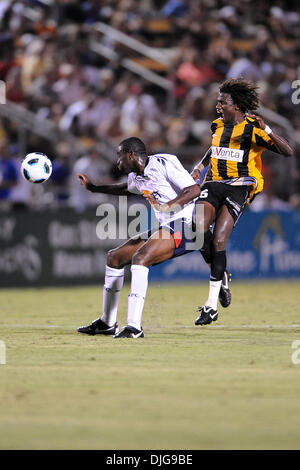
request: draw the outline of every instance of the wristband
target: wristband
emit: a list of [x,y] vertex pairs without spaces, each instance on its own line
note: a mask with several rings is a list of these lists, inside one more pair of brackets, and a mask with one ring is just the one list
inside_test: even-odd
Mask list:
[[266,125],[265,129],[263,129],[266,134],[268,135],[273,132],[271,128],[267,125]]

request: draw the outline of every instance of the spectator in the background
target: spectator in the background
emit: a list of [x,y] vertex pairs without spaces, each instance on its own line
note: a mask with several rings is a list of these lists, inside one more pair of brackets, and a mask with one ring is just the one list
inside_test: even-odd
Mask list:
[[56,83],[54,83],[53,88],[54,92],[58,95],[59,99],[63,104],[65,106],[70,106],[76,101],[80,100],[83,96],[85,92],[85,88],[84,86],[85,82],[83,76],[83,72],[79,66],[73,64],[67,63],[63,63],[59,68],[59,77],[60,77]]
[[218,11],[219,20],[224,24],[231,33],[232,37],[237,38],[241,38],[243,35],[243,24],[240,17],[238,12],[235,6],[230,5],[226,5]]
[[12,37],[10,33],[0,34],[0,80],[6,80],[7,75],[12,68],[16,66],[16,61],[14,55],[15,50]]
[[251,80],[257,82],[263,78],[263,72],[260,67],[261,62],[260,60],[260,56],[255,50],[250,52],[239,57],[237,55],[236,59],[231,66],[227,73],[227,78],[236,77],[243,77]]
[[97,129],[100,135],[106,134],[110,126],[113,116],[113,101],[108,93],[104,91],[98,92],[94,90],[89,92],[85,99],[86,107],[82,110],[78,116],[78,122],[77,124],[78,132],[82,134],[88,133],[90,128]]
[[188,13],[189,9],[189,2],[178,0],[170,0],[166,2],[161,11],[163,15],[167,17],[171,16],[175,16],[179,17],[183,16]]
[[59,126],[61,130],[66,131],[71,130],[76,121],[79,118],[80,114],[92,105],[95,99],[95,96],[87,87],[83,86],[81,88],[80,95],[81,95],[80,99],[76,100],[71,104],[67,108],[65,112],[60,121]]
[[121,107],[120,124],[121,130],[124,135],[140,135],[143,129],[148,127],[158,122],[161,118],[159,109],[153,97],[149,93],[144,92],[142,84],[138,82],[134,82],[129,91],[128,97],[122,105]]
[[207,54],[211,59],[215,65],[216,70],[224,76],[225,76],[230,64],[233,62],[233,51],[231,45],[232,37],[230,31],[228,31],[224,25],[219,24],[215,25],[213,30],[211,33],[211,40],[208,46]]
[[39,37],[33,37],[28,43],[24,50],[23,56],[22,71],[22,85],[24,91],[26,94],[33,81],[37,76],[42,74],[42,69],[43,65],[42,54],[45,44],[44,40]]
[[57,28],[56,23],[53,19],[49,18],[49,13],[48,9],[45,8],[40,10],[41,12],[40,16],[34,25],[34,29],[37,35],[41,35],[46,34],[49,36],[53,36],[53,38],[56,34],[56,30]]
[[7,99],[16,103],[21,103],[23,102],[25,97],[22,86],[21,79],[21,67],[17,66],[18,67],[14,67],[8,72],[6,82],[6,99]]
[[32,207],[37,199],[33,196],[37,188],[37,185],[32,184],[23,178],[19,170],[20,169],[23,158],[18,157],[14,157],[14,162],[18,170],[17,180],[16,185],[13,186],[10,191],[9,198],[10,203],[13,210],[18,211],[22,211]]
[[49,117],[49,115],[52,104],[58,101],[58,97],[53,88],[53,86],[57,78],[57,71],[56,67],[50,66],[44,73],[33,80],[30,86],[27,91],[27,97],[30,97],[31,103],[33,103],[38,112],[40,117]]
[[71,171],[71,164],[70,160],[71,150],[71,146],[66,142],[60,142],[56,149],[56,158],[53,162],[52,169],[52,174],[49,183],[54,194],[55,205],[62,206],[67,205],[70,195],[69,191]]
[[15,161],[10,157],[9,152],[8,144],[5,140],[1,140],[0,143],[0,203],[7,202],[9,201],[9,197],[12,189],[17,183],[18,179],[18,172]]
[[202,85],[216,81],[220,80],[221,76],[208,64],[208,57],[204,58],[196,48],[192,48],[185,52],[182,63],[179,66],[176,75],[180,80],[190,86],[197,86]]

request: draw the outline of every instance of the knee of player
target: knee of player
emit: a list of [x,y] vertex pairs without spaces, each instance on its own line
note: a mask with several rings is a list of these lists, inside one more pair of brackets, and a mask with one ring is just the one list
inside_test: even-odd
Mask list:
[[140,265],[148,267],[149,266],[148,257],[146,253],[141,253],[137,252],[133,255],[132,260],[132,265]]
[[213,246],[215,251],[221,251],[225,250],[226,242],[226,240],[222,237],[215,237],[213,241]]
[[120,269],[121,265],[120,260],[120,258],[116,250],[114,249],[113,249],[109,251],[107,255],[107,266],[117,269]]

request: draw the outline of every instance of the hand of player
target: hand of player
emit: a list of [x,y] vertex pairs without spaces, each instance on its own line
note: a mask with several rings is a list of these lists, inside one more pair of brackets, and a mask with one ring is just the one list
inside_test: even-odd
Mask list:
[[157,203],[156,199],[154,198],[150,192],[151,191],[144,190],[143,192],[143,196],[150,204],[151,205],[156,205]]
[[191,174],[192,177],[195,181],[199,181],[201,178],[201,170],[199,169],[194,169]]
[[90,188],[92,185],[92,184],[87,176],[83,174],[77,174],[77,177],[80,183],[85,189],[90,190]]
[[150,192],[150,191],[145,190],[143,194],[143,196],[150,204],[153,208],[161,212],[167,212],[168,210],[168,206],[164,204],[163,205],[159,204],[155,198],[154,198]]
[[258,125],[256,126],[263,130],[266,128],[266,125],[263,119],[259,116],[254,114],[246,113],[245,116],[251,118],[255,120],[255,124]]

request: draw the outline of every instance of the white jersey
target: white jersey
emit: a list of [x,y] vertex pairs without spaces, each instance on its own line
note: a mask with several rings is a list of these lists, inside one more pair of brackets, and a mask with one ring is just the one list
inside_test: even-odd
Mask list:
[[[194,180],[175,155],[165,154],[156,154],[148,157],[148,162],[144,170],[143,175],[138,175],[132,171],[128,176],[128,191],[137,194],[144,194],[144,191],[149,191],[159,204],[164,204],[176,198],[184,188],[195,184]],[[180,218],[185,218],[187,224],[191,223],[194,205],[194,201],[185,205],[183,209],[175,213],[164,213],[154,209],[155,214],[160,224],[164,225],[173,220]]]

